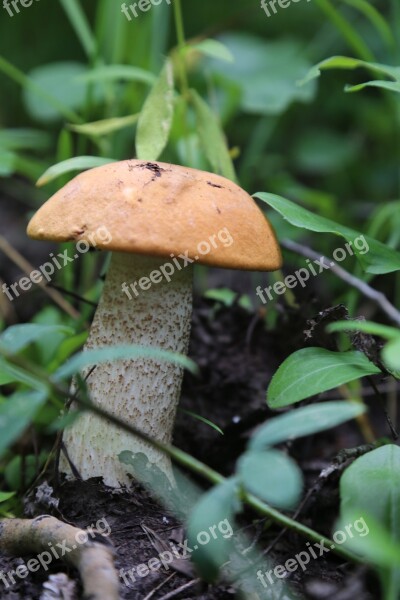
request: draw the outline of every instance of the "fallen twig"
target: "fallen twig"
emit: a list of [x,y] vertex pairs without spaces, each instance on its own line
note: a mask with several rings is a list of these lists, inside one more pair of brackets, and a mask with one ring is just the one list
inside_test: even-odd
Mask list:
[[[32,520],[24,519],[0,519],[0,550],[18,556],[33,554],[40,555],[46,553],[52,558],[49,548],[60,551],[60,547],[69,551],[62,551],[63,557],[67,563],[77,568],[81,576],[85,597],[94,600],[119,600],[119,578],[114,566],[113,553],[112,548],[95,539],[90,539],[85,531],[67,524],[51,516],[43,515]],[[83,535],[85,540],[81,543],[77,541]]]

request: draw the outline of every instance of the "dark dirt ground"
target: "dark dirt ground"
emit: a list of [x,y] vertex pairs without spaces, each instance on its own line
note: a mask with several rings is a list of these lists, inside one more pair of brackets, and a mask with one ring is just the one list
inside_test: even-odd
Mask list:
[[[317,325],[314,331],[315,337],[307,340],[304,331],[310,329],[309,319],[314,318],[323,307],[310,296],[303,298],[300,309],[282,308],[274,333],[266,333],[262,313],[250,313],[236,305],[229,308],[196,297],[190,355],[201,367],[201,377],[197,379],[186,373],[183,387],[181,407],[206,417],[223,429],[225,436],[182,412],[178,412],[174,444],[225,475],[230,474],[254,428],[273,415],[265,404],[265,393],[272,374],[287,355],[306,344],[330,346]],[[83,528],[105,517],[112,529],[111,540],[115,548],[117,568],[128,570],[158,555],[141,526],[146,525],[165,540],[181,525],[167,510],[154,501],[144,489],[137,484],[129,494],[112,493],[98,481],[64,483],[57,488],[50,472],[47,479],[60,503],[54,515]],[[338,453],[345,448],[355,448],[364,443],[356,423],[350,423],[333,430],[286,446],[287,451],[298,461],[306,481],[305,497],[309,499],[301,506],[297,519],[327,536],[331,534],[339,508],[338,481],[345,462],[326,479],[318,479],[320,472],[333,464]],[[352,565],[332,554],[309,564],[305,573],[295,571],[288,581],[299,597],[311,600],[379,600],[379,584],[366,567]],[[229,583],[212,586],[197,584],[176,595],[170,594],[194,579],[173,570],[162,570],[135,582],[131,587],[122,586],[122,599],[141,600],[179,599],[225,600],[239,598]],[[273,524],[265,528],[258,516],[247,509],[240,519],[239,526],[245,529],[250,541],[258,539],[258,547],[263,551],[269,549],[268,555],[275,564],[281,564],[304,548],[306,540]],[[7,590],[0,584],[0,600],[38,600],[49,574],[63,572],[78,582],[77,573],[62,564],[53,562],[48,573],[40,571]],[[372,396],[367,394],[371,422],[379,436],[390,434],[383,412]],[[6,573],[22,563],[20,558],[0,556],[0,571]],[[260,592],[250,600],[269,600],[269,594]],[[36,506],[36,514],[49,514],[49,507]],[[0,277],[11,280],[10,273],[4,273],[3,263],[0,267]],[[24,307],[18,316],[28,314],[33,307]],[[207,488],[205,481],[196,478],[197,484]],[[2,220],[0,230],[8,229],[6,222]],[[327,319],[335,318],[335,313],[328,312]],[[336,397],[332,394],[325,394],[324,399]],[[21,231],[19,222],[14,229]]]

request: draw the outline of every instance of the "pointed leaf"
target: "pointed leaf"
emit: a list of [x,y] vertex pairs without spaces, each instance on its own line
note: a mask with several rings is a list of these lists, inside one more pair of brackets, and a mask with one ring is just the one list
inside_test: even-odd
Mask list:
[[137,130],[136,146],[138,158],[144,160],[157,160],[166,146],[168,142],[173,120],[174,110],[174,88],[173,71],[171,62],[168,59],[158,79],[154,85],[144,105],[139,118]]
[[277,444],[317,433],[337,426],[364,413],[366,409],[361,403],[345,401],[334,401],[332,402],[326,402],[296,409],[271,419],[259,428],[253,436],[249,444],[250,450],[260,450]]
[[[377,274],[384,274],[400,270],[400,253],[394,250],[380,242],[326,218],[315,214],[300,206],[282,197],[268,193],[261,192],[254,195],[272,207],[294,226],[316,232],[323,233],[331,233],[345,238],[351,245],[352,250],[362,266],[367,272]],[[355,242],[357,239],[363,242],[359,250]]]
[[382,372],[361,353],[356,351],[342,352],[334,352],[319,348],[304,348],[290,355],[281,365],[273,377],[267,392],[267,403],[272,408],[278,408],[289,405],[323,392],[368,375],[381,373]]

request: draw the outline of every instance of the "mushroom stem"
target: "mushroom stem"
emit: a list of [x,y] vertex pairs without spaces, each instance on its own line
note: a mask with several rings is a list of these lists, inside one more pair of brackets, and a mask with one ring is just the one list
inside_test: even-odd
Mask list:
[[[136,344],[187,354],[189,341],[192,306],[192,269],[169,260],[167,269],[160,268],[167,263],[165,259],[118,253],[113,253],[101,300],[97,309],[85,349],[93,349],[119,345]],[[113,362],[97,366],[88,379],[88,387],[92,401],[156,439],[166,443],[171,443],[175,418],[183,375],[183,368],[175,364],[145,358]],[[124,450],[145,454],[149,462],[155,464],[173,482],[170,459],[150,445],[105,422],[91,413],[84,413],[64,434],[64,443],[70,460],[84,480],[94,477],[103,477],[105,484],[112,487],[129,484],[128,471],[135,476],[134,470],[119,462],[118,455]],[[72,470],[64,457],[60,464],[61,471],[70,475]]]

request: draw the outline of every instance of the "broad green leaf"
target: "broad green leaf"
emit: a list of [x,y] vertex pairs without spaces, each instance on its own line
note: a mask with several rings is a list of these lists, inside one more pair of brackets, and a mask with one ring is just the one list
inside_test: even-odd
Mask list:
[[137,123],[140,114],[128,115],[130,116],[112,118],[79,125],[70,124],[69,127],[71,130],[82,134],[96,137],[106,135],[130,126]]
[[2,364],[0,361],[0,386],[15,382],[15,377],[9,373],[2,371]]
[[163,69],[145,102],[138,121],[136,141],[137,157],[143,160],[157,160],[166,146],[168,142],[173,120],[174,110],[174,86],[173,71],[171,62],[167,60]]
[[115,159],[90,156],[81,156],[68,159],[50,167],[50,168],[46,170],[36,183],[37,186],[40,187],[52,181],[60,176],[73,171],[81,171],[105,165],[115,161]]
[[0,177],[8,177],[13,174],[16,170],[17,166],[17,156],[15,153],[8,150],[4,150],[0,147]]
[[[394,250],[378,241],[324,217],[318,215],[282,197],[268,193],[260,192],[254,195],[270,206],[279,213],[294,226],[316,232],[321,233],[331,233],[344,238],[351,246],[352,251],[359,261],[361,265],[367,272],[377,274],[384,274],[400,270],[400,253]],[[361,240],[362,244],[358,244]]]
[[[47,95],[51,95],[58,103],[63,105],[71,112],[75,111],[83,107],[86,101],[87,95],[87,84],[81,81],[77,80],[78,75],[87,72],[87,67],[83,64],[72,62],[60,62],[49,64],[35,68],[29,74],[29,79],[34,83],[36,87],[44,91]],[[62,114],[55,105],[37,94],[35,89],[24,88],[24,101],[29,113],[33,118],[43,122],[50,122],[59,120]],[[99,90],[95,89],[95,97],[99,98]],[[74,117],[71,121],[76,122]]]
[[0,404],[0,456],[24,431],[46,400],[46,393],[37,391],[33,392],[18,392],[13,395]]
[[53,374],[56,380],[68,378],[86,367],[121,360],[141,358],[151,359],[157,361],[170,362],[181,366],[194,374],[198,374],[198,367],[192,360],[181,354],[155,348],[136,345],[129,345],[125,346],[106,347],[98,349],[83,351],[69,360]]
[[243,111],[254,114],[278,115],[287,110],[292,103],[297,101],[310,102],[314,97],[317,87],[300,88],[296,82],[306,74],[311,65],[307,57],[302,43],[293,39],[281,39],[266,41],[262,38],[247,34],[230,32],[219,36],[219,40],[235,58],[233,64],[222,63],[218,60],[211,61],[210,68],[215,75],[223,81],[228,81],[239,86],[241,93],[241,99],[240,104]]
[[293,509],[299,501],[302,492],[303,484],[302,472],[293,460],[277,450],[270,449],[265,451],[249,451],[242,455],[238,462],[237,472],[241,482],[246,491],[256,496],[271,505],[284,509]]
[[361,403],[345,401],[332,401],[300,408],[286,413],[271,419],[259,428],[253,436],[249,444],[249,450],[261,450],[283,442],[310,435],[335,427],[364,413],[366,409]]
[[188,535],[188,546],[192,551],[191,558],[202,578],[209,582],[214,581],[218,574],[219,568],[228,560],[232,546],[232,540],[234,536],[234,516],[238,506],[237,493],[237,479],[228,479],[203,495],[192,511],[187,525]]
[[0,503],[3,503],[14,497],[16,494],[16,492],[0,492]]
[[395,542],[391,536],[389,531],[372,516],[364,511],[360,517],[360,511],[347,509],[344,514],[337,523],[335,527],[336,532],[344,532],[337,535],[339,540],[346,538],[346,545],[365,559],[365,561],[381,567],[400,566],[400,544]]
[[214,171],[218,174],[222,175],[236,182],[236,175],[223,130],[217,117],[208,105],[195,90],[190,90],[190,98],[196,113],[198,132],[203,150]]
[[367,86],[379,87],[400,93],[400,67],[396,67],[342,56],[335,56],[322,61],[310,69],[306,77],[299,83],[304,84],[320,76],[322,70],[336,69],[355,69],[359,67],[363,67],[382,76],[388,77],[394,81],[390,81],[381,80],[368,82],[360,85],[346,87],[346,91],[357,91]]
[[30,344],[36,341],[44,338],[48,335],[61,334],[65,336],[71,335],[75,332],[69,327],[58,325],[44,325],[27,323],[29,324],[14,325],[5,330],[0,336],[0,351],[10,354],[15,354],[19,352]]
[[150,72],[137,67],[126,65],[108,65],[95,68],[87,73],[78,76],[77,80],[88,83],[93,82],[116,81],[132,81],[144,83],[152,86],[157,80],[156,76]]
[[207,56],[220,60],[232,63],[234,62],[234,58],[230,50],[224,44],[217,40],[213,39],[207,39],[198,43],[188,46],[188,50],[193,49],[198,51]]
[[278,408],[292,404],[365,376],[381,373],[381,371],[360,352],[355,351],[341,352],[335,352],[320,348],[311,347],[302,349],[292,354],[282,363],[272,379],[267,392],[267,403],[272,408]]
[[[345,521],[352,515],[356,514],[368,524],[369,520],[377,543],[376,548],[370,539],[365,547],[369,560],[379,565],[386,564],[388,568],[381,571],[384,584],[392,589],[392,594],[389,598],[397,598],[400,590],[400,447],[390,444],[377,449],[357,459],[345,471],[340,482],[341,508],[341,520]],[[381,556],[380,551],[385,545],[385,538],[389,537],[391,541],[391,557],[387,551]],[[357,544],[357,550],[363,553],[363,544]],[[392,567],[394,558],[398,568]],[[354,543],[351,538],[348,542],[350,546]]]
[[391,341],[383,348],[382,353],[382,357],[383,361],[389,370],[400,372],[400,335],[398,335],[397,338]]

